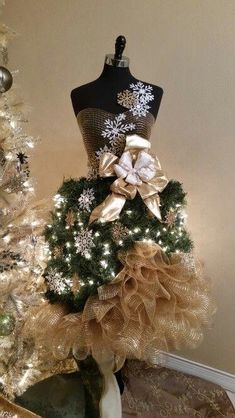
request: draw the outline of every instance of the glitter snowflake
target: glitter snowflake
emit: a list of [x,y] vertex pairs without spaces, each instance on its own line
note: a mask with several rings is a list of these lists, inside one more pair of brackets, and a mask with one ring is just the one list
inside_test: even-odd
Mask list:
[[88,169],[86,178],[89,180],[92,179],[96,179],[98,177],[99,171],[98,172],[99,167],[97,163],[97,160],[98,156],[90,157],[88,161],[87,162],[87,169]]
[[66,215],[65,221],[66,219],[66,224],[69,226],[73,226],[75,222],[76,218],[75,220],[75,215],[73,211],[71,210],[69,210]]
[[148,103],[148,102],[153,100],[154,99],[154,95],[152,93],[153,87],[149,85],[145,85],[143,82],[139,81],[136,84],[132,83],[131,82],[130,87],[133,91],[138,99],[139,102],[144,103]]
[[120,113],[122,114],[117,115],[114,120],[110,119],[106,119],[104,123],[105,127],[101,134],[104,138],[108,139],[111,145],[119,138],[123,138],[126,133],[135,129],[135,124],[133,123],[123,123],[124,119],[125,120],[126,116],[124,113]]
[[121,138],[119,138],[115,141],[111,147],[111,151],[114,155],[119,156],[121,156],[124,150],[126,143],[125,137]]
[[85,188],[78,199],[78,204],[80,209],[86,209],[88,212],[90,209],[90,205],[91,207],[92,203],[95,199],[94,191],[93,188],[87,188],[86,190]]
[[[131,83],[130,86],[131,91],[127,95],[128,90],[124,90],[123,92],[118,93],[118,100],[117,98],[118,103],[125,107],[129,108],[134,116],[146,116],[147,112],[151,107],[147,104],[154,99],[154,95],[152,93],[153,87],[149,85],[145,85],[143,82],[139,81],[136,83]],[[132,102],[130,98],[130,97],[132,97]]]
[[58,294],[62,294],[67,292],[70,291],[72,284],[72,280],[67,278],[63,276],[63,273],[59,272],[55,269],[51,268],[48,272],[45,278],[46,278],[47,285],[50,291],[52,291]]
[[117,102],[124,107],[129,108],[134,105],[136,98],[136,94],[127,89],[126,89],[117,94]]
[[81,255],[86,257],[89,253],[92,247],[96,246],[95,245],[93,241],[92,232],[92,230],[87,229],[89,228],[83,228],[75,237],[75,242],[76,252],[81,254]]
[[174,224],[176,220],[177,216],[177,214],[171,210],[169,210],[166,215],[165,219],[165,223],[170,227],[172,227]]
[[107,152],[112,152],[112,148],[107,146],[106,144],[104,147],[99,149],[99,150],[95,152],[97,160],[98,159],[100,159],[103,154]]
[[120,240],[129,234],[129,229],[120,222],[118,221],[114,223],[112,229],[112,235],[115,242],[118,243],[119,239]]

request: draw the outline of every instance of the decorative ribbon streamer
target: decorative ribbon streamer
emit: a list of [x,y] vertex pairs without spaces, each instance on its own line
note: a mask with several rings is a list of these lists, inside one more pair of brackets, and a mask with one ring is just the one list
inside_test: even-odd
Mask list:
[[117,219],[127,199],[134,199],[138,192],[149,210],[161,221],[159,192],[163,191],[169,181],[161,168],[160,162],[156,156],[151,155],[148,151],[151,146],[150,142],[138,135],[126,135],[126,146],[122,155],[120,158],[109,152],[103,154],[100,160],[99,171],[100,177],[108,177],[117,176],[117,179],[111,184],[110,188],[112,193],[99,205],[94,208],[90,216],[89,223],[99,219],[103,221],[112,221]]

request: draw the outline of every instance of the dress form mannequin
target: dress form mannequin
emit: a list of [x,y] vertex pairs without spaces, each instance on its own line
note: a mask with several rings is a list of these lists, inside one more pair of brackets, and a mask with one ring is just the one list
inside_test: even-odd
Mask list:
[[[115,114],[122,112],[123,108],[115,99],[117,95],[121,90],[128,89],[130,83],[135,83],[138,81],[143,81],[137,79],[131,74],[129,66],[129,58],[121,55],[126,43],[125,37],[119,36],[116,41],[115,48],[116,51],[114,55],[108,54],[105,57],[105,63],[102,72],[98,78],[91,82],[73,89],[71,93],[71,98],[75,116],[82,110],[89,107],[99,108]],[[153,87],[154,100],[151,103],[150,111],[156,120],[163,93],[163,88],[147,83]]]
[[[115,55],[107,54],[102,72],[98,78],[91,82],[73,89],[71,93],[71,98],[74,111],[76,118],[82,110],[89,108],[101,109],[115,115],[123,112],[123,107],[116,100],[118,93],[122,90],[128,89],[130,84],[140,81],[145,84],[148,84],[142,81],[137,79],[131,74],[129,66],[129,58],[121,55],[125,47],[126,41],[123,36],[119,36],[116,41],[115,48]],[[101,418],[121,418],[121,404],[120,391],[123,392],[123,384],[120,370],[116,375],[116,379],[112,372],[112,364],[101,363],[98,366],[104,378],[105,388],[100,404],[100,414]],[[151,102],[149,111],[156,120],[159,109],[163,93],[163,88],[148,83],[152,87],[152,91],[154,98]]]

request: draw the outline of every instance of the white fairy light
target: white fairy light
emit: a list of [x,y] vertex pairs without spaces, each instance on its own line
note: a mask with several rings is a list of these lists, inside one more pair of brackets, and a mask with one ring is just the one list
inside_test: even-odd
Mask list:
[[6,243],[8,243],[9,242],[11,238],[10,234],[7,235],[3,238]]
[[97,237],[101,236],[100,235],[100,234],[97,230],[97,233],[96,231],[94,235]]
[[87,252],[88,253],[84,253],[86,254],[84,255],[86,259],[91,259],[91,254]]
[[136,227],[135,229],[134,227],[134,232],[137,233],[140,231],[140,228]]
[[5,158],[9,161],[13,160],[14,158],[13,154],[11,153],[7,153],[5,156]]
[[123,240],[119,240],[118,243],[120,245],[124,244],[123,243]]
[[146,228],[145,232],[148,233],[149,232],[149,228]]
[[89,284],[92,285],[94,284],[94,281],[93,280],[89,280]]
[[34,144],[30,141],[31,142],[27,142],[28,147],[30,148],[34,148]]
[[101,260],[100,263],[102,266],[102,267],[106,268],[108,265],[107,261],[105,260]]
[[71,247],[71,243],[69,242],[67,242],[66,245],[67,248],[70,248]]

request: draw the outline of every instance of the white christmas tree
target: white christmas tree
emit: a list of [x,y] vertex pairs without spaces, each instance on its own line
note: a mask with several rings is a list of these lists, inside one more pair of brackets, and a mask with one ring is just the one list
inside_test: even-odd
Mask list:
[[[7,45],[9,41],[15,37],[16,33],[0,22],[0,50],[2,65],[0,69],[0,382],[2,394],[9,399],[13,400],[15,395],[21,394],[33,383],[59,371],[68,371],[74,367],[72,362],[61,363],[49,358],[46,353],[36,351],[31,343],[23,342],[21,331],[24,325],[25,315],[29,307],[38,305],[44,300],[44,280],[42,276],[47,255],[47,248],[42,233],[46,220],[45,214],[48,213],[48,205],[44,202],[35,203],[35,198],[33,182],[29,170],[28,157],[38,139],[25,133],[24,128],[27,121],[27,110],[19,96],[15,81],[16,71],[10,71],[5,67],[8,63]],[[0,9],[4,2],[0,0]]]

